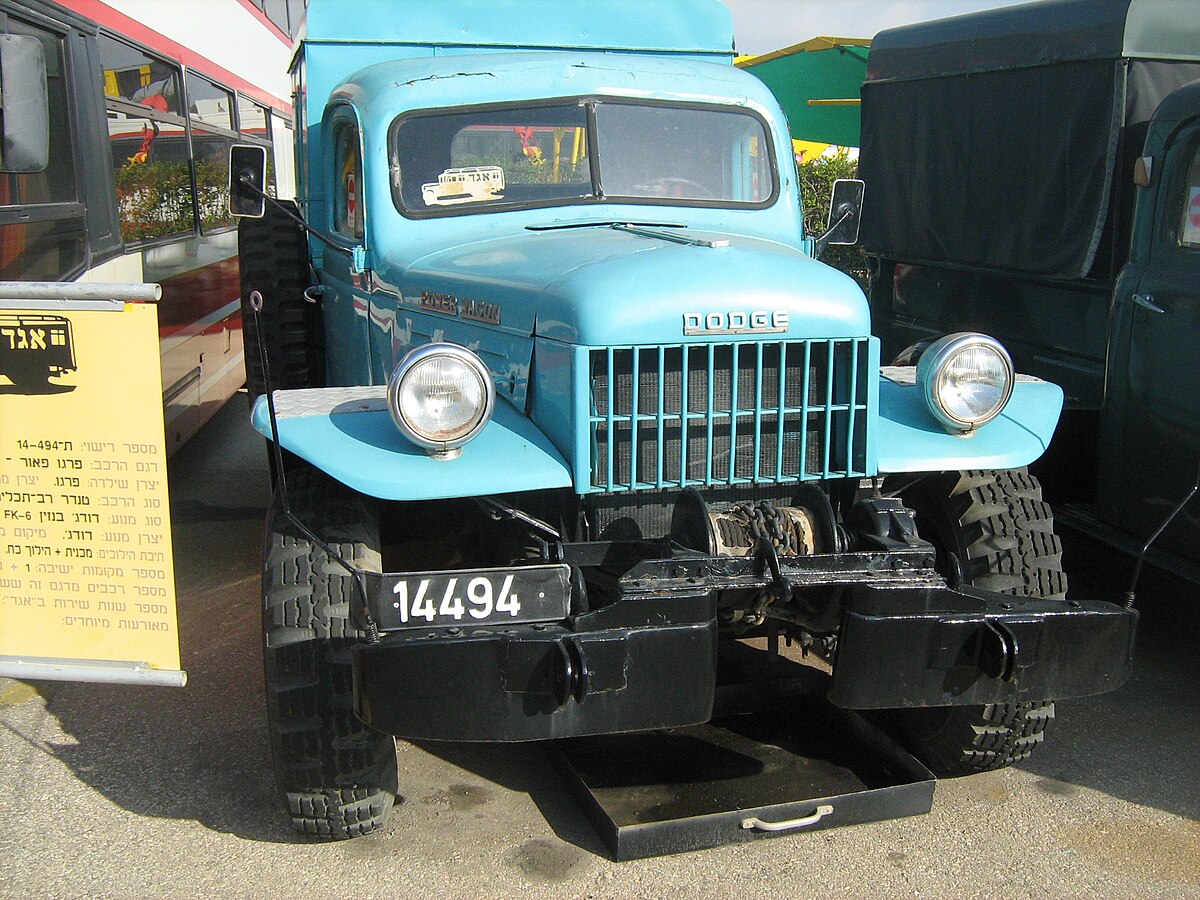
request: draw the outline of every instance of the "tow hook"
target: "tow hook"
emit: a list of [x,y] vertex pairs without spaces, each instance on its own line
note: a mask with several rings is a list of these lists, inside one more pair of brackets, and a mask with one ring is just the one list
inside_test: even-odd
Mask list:
[[987,675],[1009,683],[1016,682],[1017,666],[1017,658],[1020,651],[1020,645],[1014,632],[1002,622],[986,618],[985,622],[986,630],[981,634],[980,661],[981,668]]
[[578,704],[583,704],[588,692],[590,679],[589,666],[576,640],[566,639],[554,643],[558,655],[553,668],[553,679],[552,690],[559,707],[563,707],[572,696]]

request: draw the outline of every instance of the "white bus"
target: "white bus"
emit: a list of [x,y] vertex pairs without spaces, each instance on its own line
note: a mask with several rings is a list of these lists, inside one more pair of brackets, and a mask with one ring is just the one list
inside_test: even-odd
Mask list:
[[48,168],[31,174],[0,174],[0,281],[155,282],[163,286],[159,312],[164,412],[168,450],[178,448],[241,386],[244,373],[236,224],[226,210],[228,147],[236,142],[266,146],[273,180],[282,192],[293,183],[292,111],[287,71],[293,32],[304,10],[302,0],[0,0],[0,35],[31,35],[42,41],[48,78],[50,145]]

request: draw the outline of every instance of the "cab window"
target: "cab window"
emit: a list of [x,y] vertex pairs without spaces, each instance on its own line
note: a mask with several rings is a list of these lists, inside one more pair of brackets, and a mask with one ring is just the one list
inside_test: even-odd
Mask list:
[[1177,242],[1180,247],[1192,250],[1200,249],[1200,144],[1194,150],[1188,168],[1183,187],[1183,195],[1180,202],[1181,209],[1178,221]]
[[359,147],[357,130],[351,122],[337,126],[334,137],[334,181],[333,228],[339,235],[360,241],[363,237],[362,174],[362,162]]

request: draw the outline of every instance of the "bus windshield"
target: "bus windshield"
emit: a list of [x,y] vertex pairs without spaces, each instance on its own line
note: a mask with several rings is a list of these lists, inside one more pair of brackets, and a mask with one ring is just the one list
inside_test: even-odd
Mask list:
[[564,103],[482,107],[463,112],[425,112],[400,116],[392,126],[389,144],[393,194],[398,209],[408,216],[440,216],[514,208],[607,202],[735,208],[764,206],[773,201],[777,188],[766,127],[759,117],[744,109],[713,106],[642,104],[611,100],[589,99]]

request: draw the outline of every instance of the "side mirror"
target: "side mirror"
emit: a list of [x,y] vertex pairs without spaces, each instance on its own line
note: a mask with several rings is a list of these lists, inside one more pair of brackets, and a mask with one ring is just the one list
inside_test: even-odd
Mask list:
[[0,109],[2,116],[0,143],[0,173],[33,173],[43,171],[49,163],[49,106],[45,55],[41,41],[35,37],[24,35],[0,34]]
[[836,179],[833,186],[827,230],[821,238],[826,245],[853,245],[858,241],[865,188],[865,183],[858,179]]
[[229,180],[229,213],[236,217],[262,218],[265,212],[266,148],[256,145],[234,144],[230,149]]

